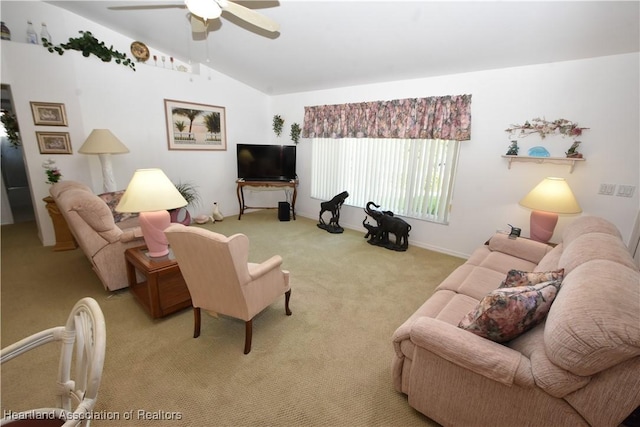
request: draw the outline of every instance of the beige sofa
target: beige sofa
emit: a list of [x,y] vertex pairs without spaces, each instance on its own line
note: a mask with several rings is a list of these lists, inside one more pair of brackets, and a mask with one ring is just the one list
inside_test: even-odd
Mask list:
[[141,231],[138,225],[138,217],[114,213],[113,208],[122,192],[108,193],[99,196],[94,194],[88,186],[74,181],[60,181],[50,187],[50,194],[54,200],[80,247],[91,263],[92,267],[107,290],[114,291],[128,286],[124,256],[125,250],[130,247],[144,245]]
[[[555,248],[523,238],[510,239],[504,234],[496,234],[439,285],[434,293],[393,335],[394,355],[392,367],[394,388],[407,395],[409,405],[444,426],[617,426],[640,405],[640,273],[614,225],[599,217],[582,216],[565,228],[562,241]],[[498,288],[512,269],[528,272],[546,272],[564,269],[564,278],[544,320],[515,338],[505,342],[496,342],[459,327],[460,321],[473,311],[488,293]]]

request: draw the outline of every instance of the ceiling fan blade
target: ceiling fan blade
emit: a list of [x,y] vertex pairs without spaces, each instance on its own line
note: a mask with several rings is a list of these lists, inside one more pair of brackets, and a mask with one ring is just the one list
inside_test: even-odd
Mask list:
[[203,19],[193,14],[190,14],[190,19],[192,31],[194,33],[205,33],[207,29],[207,25]]
[[278,32],[280,28],[278,23],[263,15],[238,4],[226,0],[220,1],[216,0],[222,9],[234,15],[251,24],[271,32]]
[[106,9],[113,10],[150,10],[163,9],[178,8],[183,9],[187,7],[183,4],[178,4],[172,5],[142,5],[120,6],[111,6]]

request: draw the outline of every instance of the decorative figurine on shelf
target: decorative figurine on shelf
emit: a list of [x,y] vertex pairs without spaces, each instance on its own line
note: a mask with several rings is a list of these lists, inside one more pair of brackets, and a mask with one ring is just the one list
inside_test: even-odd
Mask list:
[[507,152],[506,155],[518,155],[519,148],[517,142],[518,141],[512,140]]
[[[393,212],[389,211],[383,211],[371,209],[371,205],[379,208],[380,206],[369,200],[364,211],[376,221],[377,226],[366,223],[366,216],[363,224],[367,230],[365,237],[369,237],[368,243],[370,244],[384,247],[388,249],[399,251],[406,251],[408,248],[408,237],[411,226],[402,219],[398,217],[394,216]],[[389,239],[389,233],[396,235],[395,243],[392,243]]]
[[[343,192],[335,196],[329,201],[321,202],[321,209],[319,215],[319,220],[318,227],[325,230],[330,233],[335,234],[341,233],[345,230],[339,225],[340,209],[346,199],[349,195],[347,191],[343,191]],[[326,212],[330,212],[332,216],[328,224],[325,222],[322,215]]]
[[572,145],[566,153],[565,153],[567,158],[582,158],[583,156],[581,152],[580,154],[577,150],[581,142],[582,141],[574,141]]
[[224,217],[222,213],[220,211],[217,202],[214,202],[213,205],[213,211],[211,216],[213,221],[223,221]]

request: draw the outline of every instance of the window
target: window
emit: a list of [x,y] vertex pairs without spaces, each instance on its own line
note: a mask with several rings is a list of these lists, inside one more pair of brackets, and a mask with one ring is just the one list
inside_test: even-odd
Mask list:
[[435,139],[426,139],[312,138],[312,162],[311,197],[323,200],[329,200],[339,193],[346,190],[350,194],[344,204],[363,208],[370,200],[380,205],[382,210],[390,210],[398,215],[448,224],[449,210],[459,148],[459,141]]

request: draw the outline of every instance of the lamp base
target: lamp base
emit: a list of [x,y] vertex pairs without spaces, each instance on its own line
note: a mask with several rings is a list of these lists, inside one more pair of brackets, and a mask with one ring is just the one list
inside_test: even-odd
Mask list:
[[530,239],[537,241],[544,243],[547,243],[551,238],[558,220],[558,215],[555,213],[539,211],[531,211],[530,222]]
[[165,210],[160,211],[144,212],[140,212],[139,219],[140,225],[144,239],[148,249],[148,255],[151,257],[161,257],[165,256],[169,253],[168,246],[168,241],[163,231],[170,225],[170,216],[169,212]]
[[112,167],[111,158],[111,154],[107,153],[103,153],[98,155],[101,163],[102,168],[103,180],[103,188],[104,192],[112,192],[116,191],[116,185]]

